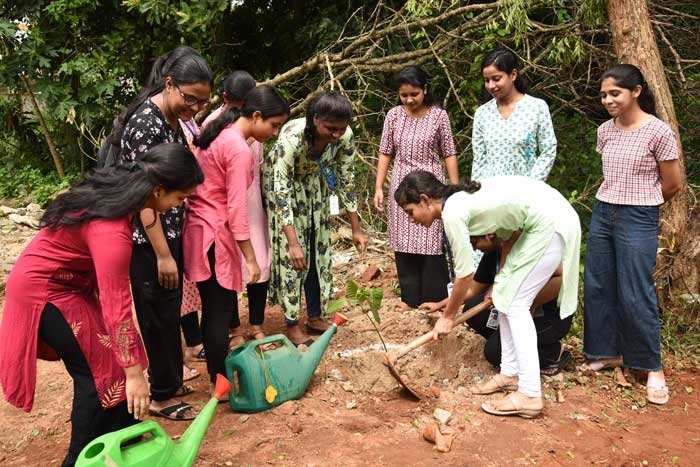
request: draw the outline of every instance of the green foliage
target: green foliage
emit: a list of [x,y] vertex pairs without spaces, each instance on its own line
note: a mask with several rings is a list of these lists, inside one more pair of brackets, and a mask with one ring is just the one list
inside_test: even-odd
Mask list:
[[43,206],[49,200],[59,191],[68,188],[75,175],[70,175],[61,179],[53,172],[47,174],[35,167],[25,167],[10,169],[0,166],[0,197],[10,199],[19,199],[23,202],[32,202]]
[[[363,314],[365,314],[373,326],[378,335],[386,351],[387,349],[383,337],[378,326],[381,322],[381,318],[379,312],[383,298],[383,289],[362,287],[356,282],[350,279],[346,286],[346,295],[335,300],[328,305],[324,314],[330,315],[346,305],[355,307],[359,307]],[[370,311],[372,314],[371,318],[369,315]]]

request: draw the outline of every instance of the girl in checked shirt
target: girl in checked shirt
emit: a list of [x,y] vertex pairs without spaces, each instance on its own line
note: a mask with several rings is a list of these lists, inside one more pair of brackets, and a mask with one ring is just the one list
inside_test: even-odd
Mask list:
[[597,151],[602,155],[603,181],[598,191],[590,225],[585,262],[584,287],[584,353],[589,361],[582,368],[594,370],[623,366],[649,372],[646,388],[648,401],[655,404],[667,404],[669,395],[661,363],[659,313],[653,278],[658,242],[659,206],[674,196],[681,186],[681,180],[676,139],[672,130],[655,116],[654,99],[640,70],[634,66],[625,64],[612,67],[603,74],[600,90],[601,101],[612,118],[598,128]]

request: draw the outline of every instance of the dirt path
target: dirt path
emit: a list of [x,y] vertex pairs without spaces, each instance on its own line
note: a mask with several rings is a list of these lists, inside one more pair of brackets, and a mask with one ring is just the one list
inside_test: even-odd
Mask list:
[[[219,405],[198,455],[196,466],[454,466],[700,466],[700,428],[698,424],[700,373],[697,369],[668,372],[672,401],[665,407],[645,406],[643,386],[623,389],[616,386],[612,373],[588,374],[572,371],[544,381],[545,407],[543,415],[533,420],[494,417],[484,413],[479,405],[490,396],[469,396],[467,386],[494,373],[481,355],[482,338],[461,327],[446,339],[430,343],[399,360],[399,370],[410,383],[427,396],[418,403],[403,395],[381,361],[378,339],[367,318],[352,310],[353,319],[332,338],[303,398],[261,413],[234,413],[227,404]],[[38,385],[34,411],[28,415],[4,402],[0,403],[0,464],[8,466],[37,466],[60,465],[68,442],[72,384],[60,363],[43,361],[38,364]],[[381,265],[383,273],[371,286],[384,288],[386,296],[382,310],[382,332],[388,344],[400,346],[430,329],[434,318],[416,310],[402,314],[393,311],[395,278],[389,255],[377,253],[336,267],[339,288],[343,288],[346,278],[357,278],[371,262]],[[0,217],[0,232],[3,247],[0,251],[0,290],[4,291],[4,276],[33,230],[12,225]],[[424,428],[433,421],[436,407],[451,413],[447,426],[455,433],[450,452],[439,452],[421,436]],[[208,385],[204,375],[193,381],[196,392],[185,399],[200,408],[206,402]],[[280,309],[270,308],[264,328],[270,335],[283,330]],[[189,424],[156,419],[173,438],[182,434]],[[580,346],[574,339],[569,343],[580,361]],[[205,363],[192,363],[201,373],[206,373]]]

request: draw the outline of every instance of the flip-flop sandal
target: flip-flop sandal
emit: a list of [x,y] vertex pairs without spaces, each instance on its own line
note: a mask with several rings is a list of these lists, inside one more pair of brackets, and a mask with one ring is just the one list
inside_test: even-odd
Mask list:
[[183,381],[189,381],[194,379],[200,376],[200,372],[196,369],[183,364]]
[[189,385],[183,384],[173,395],[172,397],[182,397],[190,394],[194,392],[194,388],[193,387]]
[[577,367],[577,371],[590,371],[597,372],[608,369],[613,369],[616,367],[622,366],[623,363],[621,359],[601,359],[599,360],[590,360],[585,362]]
[[[493,376],[492,378],[485,382],[477,385],[475,385],[469,388],[470,393],[474,395],[487,395],[502,391],[510,392],[515,391],[518,389],[517,385],[504,384],[501,382],[501,375],[500,373]],[[492,380],[497,385],[490,388],[485,388]]]
[[186,351],[186,354],[187,360],[192,361],[199,361],[203,362],[206,361],[206,352],[204,347],[202,347],[198,353],[193,356]]
[[[331,325],[325,320],[317,318],[318,319],[312,319],[307,322],[306,327],[308,333],[315,335],[320,335],[324,333]],[[325,329],[318,328],[311,325],[310,323],[314,323],[319,321],[324,328]]]
[[562,371],[568,366],[572,359],[572,355],[570,351],[564,350],[561,354],[558,361],[553,362],[549,365],[541,368],[540,373],[545,376],[554,376],[558,374]]
[[195,419],[197,415],[189,415],[191,416],[184,415],[189,411],[195,409],[189,404],[181,401],[177,403],[158,410],[148,408],[151,415],[158,416],[177,421],[187,421]]
[[293,343],[296,348],[297,346],[297,348],[303,345],[307,347],[311,346],[315,341],[313,339],[309,339],[304,342],[300,343]]
[[491,406],[491,401],[484,402],[481,406],[486,413],[499,416],[509,416],[516,415],[525,418],[534,418],[540,415],[542,409],[528,409],[520,407],[519,406],[512,396],[512,394],[509,394],[505,397],[508,398],[513,408],[512,410],[498,410],[492,407]]
[[659,405],[663,405],[667,404],[670,398],[669,393],[669,389],[667,385],[660,386],[646,386],[646,393],[647,391],[646,397],[647,401],[653,404]]

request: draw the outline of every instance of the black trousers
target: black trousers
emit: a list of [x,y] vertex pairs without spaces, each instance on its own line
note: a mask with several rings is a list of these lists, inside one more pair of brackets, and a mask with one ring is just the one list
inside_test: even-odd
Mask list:
[[[561,345],[560,341],[567,335],[571,326],[573,315],[561,320],[558,309],[544,308],[542,314],[537,313],[533,319],[537,333],[537,345],[540,364],[541,369],[559,360]],[[500,333],[486,326],[490,312],[486,310],[466,321],[469,326],[486,339],[484,353],[486,360],[494,366],[500,366],[501,358],[501,346]],[[466,302],[464,307],[465,311],[483,301],[483,296],[478,296]]]
[[185,342],[187,347],[194,347],[200,345],[202,341],[198,311],[194,309],[193,311],[180,317],[180,323]]
[[[86,445],[98,436],[130,426],[138,422],[128,413],[126,401],[106,410],[101,407],[93,377],[86,359],[75,337],[71,328],[59,310],[52,303],[47,303],[40,318],[39,331],[39,337],[54,349],[64,364],[73,381],[73,387],[74,393],[71,414],[71,437],[68,452],[62,464],[63,467],[70,467],[74,466],[79,454]],[[112,352],[105,348],[104,352]]]
[[151,244],[134,245],[130,269],[130,276],[133,299],[140,330],[149,361],[148,369],[151,395],[153,401],[162,401],[170,399],[183,384],[183,356],[180,332],[180,308],[182,300],[181,276],[182,272],[181,239],[169,239],[168,243],[171,253],[177,264],[180,275],[180,286],[175,289],[165,289],[158,284],[157,260]]
[[410,306],[415,308],[424,302],[438,302],[447,297],[447,285],[449,281],[449,273],[446,259],[444,255],[429,255],[395,252],[395,259],[398,279],[401,291],[401,300]]
[[236,328],[240,323],[237,306],[237,293],[221,286],[217,280],[215,270],[215,246],[213,243],[207,253],[211,272],[211,276],[205,281],[197,282],[197,287],[199,291],[202,304],[201,330],[204,347],[206,351],[206,358],[207,368],[211,383],[215,382],[217,372],[225,376],[225,360],[228,353],[228,330],[230,324],[235,323]]
[[[269,286],[269,281],[266,281],[247,285],[246,290],[248,298],[249,324],[254,325],[261,325],[264,323],[265,311]],[[231,322],[229,328],[235,328],[240,326],[240,322],[238,310],[238,301],[236,301]]]

